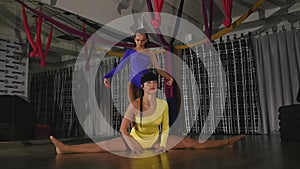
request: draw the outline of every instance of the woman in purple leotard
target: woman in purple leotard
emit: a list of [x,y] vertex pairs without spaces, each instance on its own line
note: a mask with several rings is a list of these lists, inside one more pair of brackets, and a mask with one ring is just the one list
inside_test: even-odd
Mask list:
[[111,78],[114,74],[118,72],[129,62],[130,62],[130,74],[128,88],[128,98],[131,103],[138,95],[134,88],[139,88],[140,90],[141,86],[140,82],[141,78],[144,74],[149,72],[148,67],[151,63],[160,75],[167,79],[167,85],[172,85],[173,81],[173,78],[160,68],[155,54],[151,51],[145,48],[148,41],[148,35],[146,30],[144,29],[140,29],[135,32],[134,39],[136,45],[134,49],[129,49],[125,52],[124,56],[117,67],[112,70],[107,74],[104,77],[104,83],[107,88],[110,88],[110,83],[109,78]]

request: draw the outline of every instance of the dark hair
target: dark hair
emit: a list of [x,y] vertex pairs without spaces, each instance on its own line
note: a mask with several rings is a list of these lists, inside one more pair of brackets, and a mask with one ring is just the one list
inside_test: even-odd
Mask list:
[[141,34],[145,34],[145,35],[147,39],[147,44],[146,42],[145,47],[146,49],[149,42],[149,38],[148,31],[146,29],[142,28],[141,28],[137,30],[136,31],[134,35],[134,40],[137,33],[138,35],[138,33]]
[[158,81],[158,79],[157,75],[151,72],[144,74],[141,79],[141,84],[142,84],[148,81],[154,81],[152,80],[157,81]]

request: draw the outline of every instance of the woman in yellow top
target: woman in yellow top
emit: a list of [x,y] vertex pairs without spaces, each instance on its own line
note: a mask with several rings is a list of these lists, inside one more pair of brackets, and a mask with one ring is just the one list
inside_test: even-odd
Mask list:
[[[154,148],[159,151],[164,152],[170,149],[184,148],[201,149],[205,149],[221,147],[226,147],[233,148],[234,143],[246,136],[244,134],[221,140],[208,140],[204,142],[201,142],[197,140],[186,137],[181,137],[173,135],[169,135],[169,125],[168,106],[167,101],[156,98],[157,85],[157,76],[152,73],[147,73],[142,77],[141,84],[143,91],[142,97],[134,100],[129,106],[125,114],[121,124],[120,131],[123,137],[120,137],[95,143],[90,143],[74,145],[67,145],[59,141],[52,136],[49,138],[56,147],[56,154],[69,153],[85,153],[110,151],[110,152],[130,150],[135,153],[141,153],[146,149],[152,149]],[[132,121],[135,123],[129,134],[128,130]]]

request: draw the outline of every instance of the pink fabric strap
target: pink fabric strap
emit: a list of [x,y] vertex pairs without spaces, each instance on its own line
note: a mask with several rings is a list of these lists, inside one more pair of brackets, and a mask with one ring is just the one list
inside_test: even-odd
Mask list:
[[45,60],[49,50],[51,42],[53,29],[53,25],[51,23],[51,27],[45,51],[45,53],[43,53],[41,38],[41,33],[43,18],[40,16],[39,15],[36,19],[36,41],[35,43],[31,35],[30,30],[28,23],[26,14],[25,7],[26,6],[22,5],[22,9],[23,23],[26,35],[29,42],[33,49],[34,50],[29,53],[30,57],[36,57],[40,56],[40,65],[43,67],[45,67]]
[[43,67],[45,67],[45,63],[46,57],[48,53],[50,46],[52,38],[53,27],[52,23],[51,25],[50,32],[48,38],[46,47],[45,52],[42,56],[41,54],[41,60],[40,65]]
[[[42,17],[45,20],[51,23],[55,26],[67,32],[77,36],[82,37],[85,39],[89,39],[91,36],[91,40],[94,41],[98,43],[104,43],[110,45],[120,46],[129,48],[130,47],[134,47],[134,45],[133,43],[123,42],[118,42],[116,43],[96,36],[92,36],[83,32],[73,28],[58,21],[48,16],[43,13],[28,6],[22,1],[18,0],[14,0],[17,2],[28,9],[35,14]],[[161,45],[154,44],[150,44],[149,47],[158,47]],[[35,43],[32,40],[33,44]]]
[[222,0],[222,2],[225,14],[225,20],[223,22],[224,26],[228,28],[231,24],[232,20],[231,16],[232,8],[232,0]]
[[154,6],[155,18],[151,20],[151,24],[152,24],[154,28],[158,28],[160,26],[161,22],[161,18],[160,14],[162,10],[164,2],[164,0],[154,0]]
[[[28,40],[30,44],[33,49],[33,51],[37,51],[37,48],[35,42],[34,42],[32,37],[30,31],[28,24],[26,13],[24,5],[22,5],[22,11],[23,23],[26,35]],[[35,56],[32,52],[32,55],[30,52],[30,56],[32,57]]]

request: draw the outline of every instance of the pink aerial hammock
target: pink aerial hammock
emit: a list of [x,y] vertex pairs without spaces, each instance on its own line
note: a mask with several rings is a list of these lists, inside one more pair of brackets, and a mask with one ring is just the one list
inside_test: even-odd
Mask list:
[[42,50],[42,44],[40,40],[39,45],[40,43],[39,47],[41,63],[39,64],[43,67],[47,66],[45,65],[46,57],[48,53],[50,46],[52,38],[53,27],[52,23],[51,25],[50,32],[48,38],[45,51],[43,55]]
[[[160,22],[160,13],[162,9],[163,1],[164,0],[154,0],[154,4],[156,4],[157,8],[154,15],[153,14],[153,9],[152,5],[151,0],[147,0],[147,3],[148,11],[152,13],[150,13],[152,19],[151,23],[153,26],[155,30],[157,36],[161,42],[166,48],[167,51],[170,51],[171,49],[171,48],[170,44],[168,44],[162,35],[160,30],[159,25],[153,24],[153,20],[154,20],[158,19],[155,17],[159,16],[159,24]],[[166,86],[165,84],[165,88],[166,96],[169,97],[173,97],[173,86]],[[167,70],[172,71],[170,63],[171,63],[170,57],[166,57],[166,60],[165,65]],[[160,11],[160,12],[157,11],[161,10]],[[160,5],[159,7],[157,6]],[[158,1],[160,2],[157,2]]]
[[22,5],[22,11],[23,23],[26,35],[28,40],[30,44],[33,49],[34,50],[29,53],[30,57],[36,57],[40,56],[40,65],[43,67],[45,67],[45,63],[46,57],[48,53],[50,47],[52,36],[53,29],[53,25],[51,23],[51,27],[50,30],[46,47],[45,52],[44,54],[43,52],[41,38],[42,19],[42,18],[40,15],[36,20],[36,41],[35,43],[31,35],[30,30],[28,23],[26,14],[25,7],[26,6]]
[[[163,37],[159,28],[159,27],[161,23],[161,18],[160,14],[162,11],[164,1],[162,0],[154,0],[154,11],[152,5],[151,0],[147,0],[148,11],[150,12],[155,12],[154,15],[152,13],[151,16],[152,17],[151,24],[152,24],[157,36],[163,45],[167,48],[166,50],[171,52],[172,50],[174,40],[178,30],[179,24],[179,18],[181,17],[183,9],[184,0],[180,0],[180,5],[177,16],[178,17],[176,21],[172,39],[171,38],[170,44],[167,43]],[[178,103],[177,97],[175,97],[174,89],[175,91],[174,85],[170,86],[166,85],[164,85],[165,89],[165,93],[167,98],[168,103],[170,106],[169,112],[170,112],[169,120],[169,124],[172,125],[175,121],[178,115],[178,106],[180,107]],[[172,71],[172,67],[171,63],[172,63],[171,57],[166,57],[165,66],[166,70],[170,71],[171,72]],[[168,52],[167,55],[169,54]]]
[[[27,6],[24,2],[19,0],[14,0],[17,2],[21,4],[23,9],[24,9],[23,14],[25,31],[29,41],[33,49],[33,51],[30,56],[35,56],[37,57],[39,52],[38,46],[40,46],[39,48],[41,47],[40,45],[36,45],[31,36],[27,21],[27,19],[25,11],[25,7],[38,16],[47,21],[54,25],[63,30],[70,33],[84,38],[84,39],[88,39],[92,36],[87,34],[86,33],[75,29],[57,21],[41,12]],[[130,47],[134,47],[134,44],[129,43],[125,42],[119,42],[115,43],[108,40],[93,36],[91,39],[93,42],[109,44],[114,44],[115,46]],[[157,47],[161,45],[159,45],[151,43],[148,47]],[[169,46],[167,44],[162,37],[159,38],[163,41],[165,46]],[[49,37],[52,37],[52,27],[51,30]],[[48,37],[48,41],[50,45],[51,40]],[[44,65],[43,61],[41,59],[41,65]],[[162,5],[161,8],[156,8],[160,10],[162,10]],[[45,59],[45,56],[41,57]],[[49,52],[45,52],[46,54]],[[49,45],[47,45],[47,46],[51,46]],[[46,51],[48,51],[47,48]]]
[[[147,0],[147,3],[148,11],[151,12],[151,19],[152,17],[151,23],[153,26],[157,35],[157,36],[162,44],[168,49],[166,50],[170,50],[170,46],[166,41],[161,34],[161,32],[159,28],[161,20],[160,21],[161,17],[160,19],[160,14],[162,10],[163,2],[163,0],[154,0],[155,3],[154,4],[156,3],[157,7],[156,11],[154,11],[152,6],[151,0]],[[155,1],[160,1],[158,2]],[[159,11],[160,9],[160,13]],[[158,6],[159,5],[161,6]],[[154,15],[153,13],[154,12]],[[157,17],[159,18],[156,18]]]
[[[164,1],[162,0],[154,0],[154,6],[155,12],[153,9],[152,5],[151,0],[147,0],[148,11],[150,12],[154,12],[154,16],[153,14],[151,15],[152,19],[151,23],[155,29],[157,36],[161,42],[167,49],[168,51],[172,51],[173,41],[174,43],[175,38],[174,38],[176,35],[178,30],[179,24],[179,18],[181,17],[183,9],[184,0],[181,0],[177,16],[178,19],[176,21],[172,39],[171,38],[170,44],[164,39],[159,28],[161,22],[161,18],[160,14],[162,11]],[[166,90],[167,96],[172,97],[173,97],[173,86],[165,86]],[[172,66],[169,64],[173,61],[170,60],[170,57],[166,57],[167,60],[165,64],[167,70],[172,71]],[[156,23],[157,20],[157,25]]]
[[[19,0],[14,0],[17,2],[28,9],[35,14],[41,17],[45,20],[56,26],[61,29],[65,31],[74,35],[88,39],[91,37],[91,41],[92,40],[98,43],[103,43],[111,45],[126,47],[134,47],[134,44],[131,44],[123,42],[118,42],[116,43],[99,37],[93,36],[90,35],[78,30],[73,28],[58,21],[48,16],[43,13],[28,6],[23,2]],[[151,43],[151,46],[155,47],[159,46],[155,44],[152,45]]]
[[224,26],[228,28],[231,24],[232,20],[231,16],[232,6],[232,0],[222,0],[222,2],[225,14],[225,20],[223,22]]
[[30,44],[33,49],[33,50],[34,51],[30,52],[30,56],[33,57],[33,56],[37,57],[38,56],[37,53],[38,55],[38,50],[36,45],[32,38],[29,28],[26,14],[24,5],[22,5],[22,9],[23,23],[25,30],[26,35]]
[[160,14],[162,10],[163,6],[164,0],[154,0],[154,5],[155,17],[152,19],[151,24],[152,24],[154,28],[158,28],[159,27],[161,22],[161,18]]

